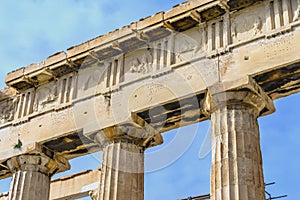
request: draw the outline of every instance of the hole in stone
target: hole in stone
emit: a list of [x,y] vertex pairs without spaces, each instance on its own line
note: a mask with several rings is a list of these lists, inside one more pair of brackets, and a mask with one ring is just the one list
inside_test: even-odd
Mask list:
[[244,60],[249,60],[250,59],[249,56],[244,56]]

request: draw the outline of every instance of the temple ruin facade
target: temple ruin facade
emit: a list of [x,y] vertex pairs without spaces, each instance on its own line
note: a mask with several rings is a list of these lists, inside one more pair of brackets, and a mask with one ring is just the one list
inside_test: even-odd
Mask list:
[[[162,134],[169,130],[211,119],[212,160],[210,186],[210,200],[265,200],[260,136],[257,118],[275,112],[273,100],[297,93],[300,89],[300,0],[191,0],[173,7],[170,11],[158,13],[86,42],[50,56],[42,62],[32,64],[7,74],[6,79],[7,88],[0,90],[0,179],[12,177],[11,189],[7,193],[0,195],[0,199],[20,200],[25,199],[35,200],[48,199],[59,200],[89,196],[96,200],[144,200],[144,150],[163,143]],[[71,168],[68,160],[96,152],[103,151],[103,162],[99,168],[51,181],[53,175]]]

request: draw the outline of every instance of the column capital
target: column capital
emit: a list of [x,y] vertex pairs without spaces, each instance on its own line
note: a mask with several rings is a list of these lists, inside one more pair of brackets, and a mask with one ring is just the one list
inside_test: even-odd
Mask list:
[[14,173],[18,171],[28,171],[39,172],[44,174],[48,176],[51,176],[58,172],[64,171],[70,169],[69,161],[61,156],[55,155],[52,156],[54,157],[50,157],[44,154],[22,154],[24,155],[19,155],[8,160],[7,161],[7,165],[11,172]]
[[149,129],[133,124],[125,124],[121,125],[117,125],[103,129],[92,136],[91,136],[94,141],[97,142],[101,149],[105,148],[108,145],[112,143],[122,142],[135,144],[145,150],[146,149],[163,143],[163,139],[160,133],[154,132],[149,130]]
[[272,100],[256,82],[250,77],[246,77],[235,81],[228,82],[218,83],[210,87],[209,88],[205,99],[203,103],[204,110],[208,115],[218,108],[228,106],[226,107],[233,106],[247,106],[252,107],[256,111],[258,116],[268,115],[276,111]]

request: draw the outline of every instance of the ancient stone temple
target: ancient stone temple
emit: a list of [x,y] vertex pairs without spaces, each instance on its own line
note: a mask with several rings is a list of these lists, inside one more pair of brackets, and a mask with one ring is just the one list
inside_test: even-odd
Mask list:
[[[20,200],[25,198],[30,200],[79,198],[87,196],[99,200],[144,200],[144,153],[146,149],[163,143],[162,134],[169,130],[211,119],[212,159],[210,189],[210,200],[264,200],[264,180],[258,123],[257,118],[275,112],[273,101],[300,91],[300,0],[190,0],[174,7],[170,11],[158,13],[104,35],[50,56],[42,62],[32,64],[7,74],[6,79],[7,88],[0,90],[0,178],[13,177],[9,193],[0,195],[0,199]],[[68,160],[92,153],[98,151],[103,151],[102,167],[51,181],[53,175],[71,168]]]

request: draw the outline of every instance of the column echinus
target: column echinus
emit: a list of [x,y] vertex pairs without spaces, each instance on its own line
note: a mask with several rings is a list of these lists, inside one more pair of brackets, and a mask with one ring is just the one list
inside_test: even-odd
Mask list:
[[70,165],[66,159],[43,147],[41,151],[35,152],[19,155],[8,160],[7,165],[13,175],[10,189],[9,194],[9,200],[40,200],[49,199],[50,181],[51,176],[56,173],[70,169]]
[[265,195],[264,180],[262,164],[262,158],[260,146],[260,139],[259,128],[257,118],[260,116],[269,114],[275,111],[273,102],[269,97],[255,81],[249,77],[230,83],[217,84],[209,88],[209,91],[206,100],[206,111],[210,112],[211,121],[212,157],[211,180],[211,186],[210,188],[211,200],[255,200],[253,199],[265,200]]
[[128,125],[122,125],[106,128],[95,135],[94,139],[102,149],[103,153],[102,170],[99,190],[96,198],[99,200],[122,200],[126,199],[135,200],[144,200],[144,152],[147,148],[161,144],[163,141],[161,134],[156,132],[151,128],[137,126],[132,124]]

